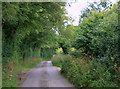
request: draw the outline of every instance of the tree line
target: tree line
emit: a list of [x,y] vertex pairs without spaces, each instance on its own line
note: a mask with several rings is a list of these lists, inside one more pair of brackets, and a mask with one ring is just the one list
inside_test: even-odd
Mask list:
[[[9,60],[15,60],[19,59],[19,58],[24,60],[27,57],[49,57],[53,55],[57,46],[56,39],[56,31],[60,31],[59,32],[63,29],[64,29],[64,21],[68,18],[64,15],[66,14],[65,8],[65,4],[67,3],[61,2],[58,3],[54,2],[3,2],[2,5],[2,17],[3,15],[2,22],[2,29],[3,29],[2,33],[3,53],[2,51],[3,62]],[[5,57],[5,61],[4,59]]]

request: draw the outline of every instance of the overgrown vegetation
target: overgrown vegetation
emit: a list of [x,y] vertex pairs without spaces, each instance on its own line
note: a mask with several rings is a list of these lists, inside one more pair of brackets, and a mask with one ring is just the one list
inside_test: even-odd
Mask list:
[[[117,74],[115,74],[114,69],[115,71],[115,67],[111,67],[111,66],[108,67],[104,64],[99,61],[97,61],[93,59],[91,59],[91,57],[86,56],[78,58],[73,57],[69,55],[62,55],[58,54],[60,55],[56,55],[52,58],[53,64],[54,65],[62,68],[61,71],[62,74],[69,80],[70,80],[71,83],[75,85],[75,87],[79,88],[82,87],[117,87],[119,86],[118,77],[117,79]],[[113,72],[114,74],[114,75],[112,74]]]
[[19,80],[17,74],[21,71],[25,70],[29,70],[29,69],[34,67],[39,63],[45,59],[39,58],[33,58],[31,59],[27,59],[24,61],[19,61],[19,62],[15,60],[14,61],[10,61],[5,65],[3,65],[2,76],[2,87],[18,87],[20,85]]
[[60,2],[2,2],[2,16],[3,14],[2,22],[2,26],[3,30],[2,37],[3,50],[2,54],[3,64],[3,86],[18,86],[16,76],[16,72],[22,69],[26,69],[34,67],[37,63],[42,60],[33,59],[31,58],[45,59],[45,58],[49,59],[53,56],[52,60],[54,65],[62,68],[61,73],[71,81],[77,88],[84,87],[115,87],[120,86],[120,71],[119,40],[120,27],[118,21],[119,14],[118,13],[118,5],[116,4],[112,5],[109,0],[103,1],[102,0],[99,2],[90,3],[88,7],[83,10],[79,20],[79,25],[75,26],[71,24],[68,24],[68,21],[72,23],[72,18],[67,17],[65,7],[66,3]]
[[[65,46],[70,50],[67,50],[67,54],[70,54],[68,55],[57,55],[52,58],[53,64],[61,67],[62,68],[61,73],[73,83],[77,88],[84,87],[116,87],[120,86],[120,63],[118,42],[119,36],[119,31],[118,26],[119,28],[118,21],[118,5],[114,3],[113,7],[109,1],[105,1],[107,2],[103,2],[97,3],[99,2],[90,3],[90,4],[87,8],[83,10],[82,14],[80,17],[79,25],[76,27],[72,28],[73,32],[74,31],[69,41],[66,41]],[[66,37],[63,38],[66,39]]]
[[[2,11],[3,15],[2,22],[3,33],[2,34],[3,50],[2,54],[4,62],[5,61],[7,61],[6,59],[4,60],[4,58],[8,58],[12,60],[18,60],[17,59],[18,57],[22,57],[22,59],[30,57],[47,57],[47,55],[48,53],[45,54],[44,52],[48,52],[49,51],[47,50],[52,50],[49,54],[53,55],[55,53],[54,51],[56,47],[56,33],[57,29],[63,29],[61,28],[64,24],[63,20],[65,20],[65,15],[64,7],[65,3],[44,3],[40,2],[38,3],[22,2],[24,3],[18,2],[3,2],[2,5]],[[56,12],[57,10],[57,14]],[[45,51],[46,49],[47,51]],[[11,58],[12,56],[12,59]]]
[[[68,18],[64,15],[66,14],[65,7],[65,3],[63,2],[55,3],[57,2],[2,2],[2,48],[2,53],[3,77],[3,87],[17,87],[18,84],[16,76],[16,72],[18,72],[18,70],[22,70],[22,68],[27,68],[27,64],[28,66],[28,68],[34,67],[35,65],[41,61],[42,60],[35,61],[30,59],[34,58],[38,58],[41,59],[41,58],[49,60],[56,52],[57,45],[56,38],[56,31],[60,31],[60,30],[64,29],[64,20],[66,20]],[[24,64],[25,62],[25,66]]]

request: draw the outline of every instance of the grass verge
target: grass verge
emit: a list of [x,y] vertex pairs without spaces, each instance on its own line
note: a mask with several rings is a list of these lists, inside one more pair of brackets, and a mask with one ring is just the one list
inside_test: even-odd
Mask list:
[[19,85],[18,77],[17,74],[18,73],[23,70],[27,70],[33,68],[34,67],[39,63],[45,59],[37,58],[30,58],[32,59],[27,59],[24,61],[11,61],[7,62],[7,64],[5,65],[3,64],[2,68],[3,66],[2,71],[2,87],[18,87]]

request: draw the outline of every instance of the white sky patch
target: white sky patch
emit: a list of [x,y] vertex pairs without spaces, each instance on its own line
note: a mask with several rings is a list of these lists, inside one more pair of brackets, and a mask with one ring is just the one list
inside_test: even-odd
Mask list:
[[[101,0],[78,0],[75,2],[71,0],[70,0],[72,3],[70,7],[69,6],[68,4],[66,7],[66,9],[68,13],[68,16],[71,16],[75,21],[74,20],[73,25],[77,26],[79,22],[79,16],[81,13],[81,12],[83,9],[84,8],[88,6],[88,3],[86,2],[92,2],[97,1],[97,2]],[[113,4],[117,2],[119,0],[110,0]],[[68,1],[69,3],[69,0]]]
[[51,63],[51,61],[47,61],[47,63]]

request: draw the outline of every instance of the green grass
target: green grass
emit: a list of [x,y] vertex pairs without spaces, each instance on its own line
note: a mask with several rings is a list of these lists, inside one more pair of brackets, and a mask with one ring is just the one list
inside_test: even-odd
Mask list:
[[22,70],[28,70],[32,68],[33,68],[42,61],[45,59],[37,58],[33,58],[31,59],[26,59],[24,62],[20,61],[21,62],[15,61],[9,61],[7,65],[3,65],[2,81],[2,87],[18,87],[19,85],[18,76],[17,78],[17,73],[18,73]]

